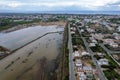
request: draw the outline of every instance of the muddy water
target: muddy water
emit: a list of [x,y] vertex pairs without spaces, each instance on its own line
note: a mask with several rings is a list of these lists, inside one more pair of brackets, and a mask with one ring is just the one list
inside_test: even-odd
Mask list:
[[16,50],[14,49],[18,48],[23,45],[31,41],[44,34],[49,32],[62,31],[63,31],[63,28],[58,28],[58,26],[54,25],[50,26],[36,26],[23,29],[11,32],[6,34],[2,33],[0,33],[0,45],[1,45],[11,50]]
[[[37,62],[44,57],[50,62],[56,59],[57,55],[58,55],[60,51],[59,47],[60,49],[62,42],[62,34],[56,33],[52,33],[54,34],[49,34],[33,42],[22,48],[18,50],[12,54],[5,58],[0,61],[0,80],[18,80],[18,77],[24,73],[25,71],[31,67]],[[40,35],[45,34],[43,33],[49,32],[63,30],[63,28],[55,28],[58,26],[52,26],[48,27],[42,27],[42,30],[39,26],[39,30],[38,27],[32,27],[32,31],[29,27],[29,29],[23,29],[23,33],[21,30],[16,32],[10,33],[6,35],[5,36],[5,33],[3,37],[0,37],[1,44],[10,49],[13,50],[32,40],[39,36]],[[49,63],[47,68],[51,69],[50,67],[55,65],[52,65]],[[35,28],[35,32],[31,32],[34,31]],[[31,34],[27,33],[30,32]],[[12,36],[13,34],[14,36],[14,37]],[[6,39],[6,40],[3,39],[7,38]],[[15,34],[16,33],[18,34]],[[15,38],[16,37],[18,38]]]

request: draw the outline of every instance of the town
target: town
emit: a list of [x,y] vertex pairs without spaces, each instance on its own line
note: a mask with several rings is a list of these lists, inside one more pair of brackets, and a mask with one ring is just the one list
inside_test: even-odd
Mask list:
[[119,18],[120,20],[119,16],[102,16],[98,15],[94,16],[87,15],[89,16],[77,16],[68,19],[69,21],[68,25],[69,39],[68,41],[69,45],[68,44],[69,52],[69,65],[70,77],[71,79],[69,80],[120,80],[120,41],[120,27],[119,22],[120,24]]

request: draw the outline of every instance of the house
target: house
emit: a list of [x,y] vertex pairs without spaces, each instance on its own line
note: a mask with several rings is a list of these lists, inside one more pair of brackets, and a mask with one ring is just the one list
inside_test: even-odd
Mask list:
[[112,34],[113,36],[116,40],[120,40],[120,35],[118,33],[114,33]]
[[84,72],[78,72],[78,80],[86,80],[87,78]]
[[85,73],[88,80],[90,79],[91,80],[93,79],[93,70],[91,66],[85,66],[83,67],[84,73]]
[[73,53],[74,57],[80,57],[80,55],[78,51],[76,51]]
[[83,69],[83,67],[81,65],[80,67],[76,67],[77,72],[84,72]]
[[82,63],[80,59],[76,59],[75,63],[76,67],[82,67]]
[[99,33],[100,34],[94,33],[96,34],[92,34],[90,35],[96,39],[101,40],[102,40],[104,36],[103,34]]
[[114,48],[116,48],[120,46],[116,43],[110,43],[109,45]]
[[84,26],[79,26],[77,27],[82,28]]
[[93,73],[93,70],[91,66],[83,66],[83,69],[85,73]]
[[95,47],[96,46],[95,43],[89,43],[90,48],[91,47]]
[[114,40],[112,39],[105,39],[103,40],[105,44],[115,43],[114,42]]
[[92,37],[88,38],[92,41],[90,42],[97,44],[97,42],[94,37]]
[[80,31],[81,33],[84,32],[84,29],[81,29]]
[[71,27],[70,30],[72,31],[76,31],[76,28],[75,27]]
[[109,61],[106,59],[101,59],[97,61],[99,65],[109,65]]
[[71,34],[75,34],[75,32],[73,31],[71,31]]
[[87,52],[83,51],[81,54],[82,56],[89,55],[87,56],[91,55]]
[[117,28],[118,32],[120,32],[120,26]]
[[100,52],[96,53],[99,57],[103,57],[106,56],[102,53],[98,53]]
[[94,32],[95,32],[95,30],[90,28],[87,28],[87,31],[91,33]]
[[120,40],[120,35],[113,37],[117,40]]

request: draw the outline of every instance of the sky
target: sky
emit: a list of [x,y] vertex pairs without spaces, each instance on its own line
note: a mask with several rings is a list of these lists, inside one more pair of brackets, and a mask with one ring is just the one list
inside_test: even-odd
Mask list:
[[0,0],[0,12],[30,12],[34,11],[32,12],[48,11],[120,11],[120,0]]

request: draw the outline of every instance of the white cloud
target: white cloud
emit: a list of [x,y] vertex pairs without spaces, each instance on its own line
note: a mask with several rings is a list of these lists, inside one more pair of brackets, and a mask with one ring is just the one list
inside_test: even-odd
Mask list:
[[20,6],[24,5],[23,4],[23,3],[16,1],[9,1],[1,0],[0,2],[0,6],[4,6],[8,7],[13,8]]
[[37,2],[26,4],[28,5],[39,6],[52,7],[63,7],[76,6],[84,8],[93,9],[98,9],[99,7],[106,6],[109,4],[115,3],[119,1],[120,1],[120,0],[63,0],[65,1],[61,0],[63,1],[53,0],[55,1],[50,1],[46,2],[48,1],[44,2],[46,1],[42,2]]
[[59,8],[57,7],[62,8],[68,7],[77,6],[75,7],[91,10],[98,10],[102,7],[109,7],[107,6],[112,7],[108,4],[111,4],[119,2],[120,0],[18,0],[20,1],[16,0],[11,0],[13,1],[9,0],[0,0],[0,6],[6,6],[12,8],[17,8],[21,7],[21,8],[23,7],[25,9],[29,8],[30,6],[34,8],[35,6],[35,8],[39,7],[43,8],[41,7],[45,7],[49,9],[54,8]]
[[14,7],[12,8],[18,7],[24,5],[22,3],[14,2],[8,4],[9,7]]

